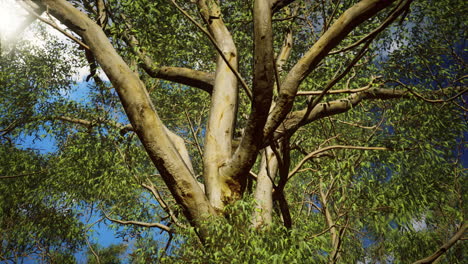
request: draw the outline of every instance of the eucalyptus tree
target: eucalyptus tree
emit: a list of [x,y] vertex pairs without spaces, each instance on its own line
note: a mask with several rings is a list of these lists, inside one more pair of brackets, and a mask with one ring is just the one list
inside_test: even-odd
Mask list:
[[[180,246],[180,261],[221,262],[266,261],[345,261],[393,260],[406,262],[425,257],[436,259],[462,237],[466,228],[464,213],[465,170],[460,162],[466,125],[465,80],[466,51],[462,1],[413,1],[409,0],[313,1],[265,0],[233,2],[202,0],[181,3],[174,1],[37,0],[20,2],[30,13],[68,36],[82,49],[90,68],[91,103],[86,106],[73,104],[54,109],[35,122],[47,122],[58,141],[59,149],[50,164],[63,183],[59,188],[89,202],[98,202],[103,215],[117,224],[159,228],[168,233],[170,242],[174,233],[192,225],[201,244],[186,238],[181,244],[193,242],[196,249]],[[462,261],[462,244],[444,256],[448,262]],[[150,208],[147,201],[159,201],[158,209]],[[108,77],[109,83],[98,74],[98,67]],[[61,29],[51,17],[61,22],[68,29]],[[280,222],[289,232],[277,227]],[[38,17],[44,10],[49,16]],[[132,230],[140,236],[141,229]]]

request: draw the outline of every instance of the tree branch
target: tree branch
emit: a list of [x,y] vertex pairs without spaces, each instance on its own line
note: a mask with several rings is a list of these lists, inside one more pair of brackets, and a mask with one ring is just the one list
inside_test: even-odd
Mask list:
[[271,0],[271,7],[272,13],[276,13],[277,12],[288,5],[295,1],[296,0]]
[[273,43],[272,20],[272,14],[269,0],[255,0],[253,12],[254,20],[254,48],[253,83],[253,97],[251,111],[239,146],[234,153],[232,158],[227,165],[222,169],[230,176],[241,176],[242,180],[246,179],[248,171],[253,163],[261,147],[263,140],[263,129],[268,116],[272,100],[274,83],[275,81],[274,74],[276,66],[275,65]]
[[[186,164],[173,144],[163,124],[156,111],[144,84],[125,62],[122,57],[118,54],[101,28],[85,14],[65,0],[41,0],[40,2],[47,7],[50,13],[76,33],[81,36],[88,45],[93,54],[113,85],[118,94],[128,118],[146,151],[174,197],[181,206],[186,217],[196,226],[201,227],[197,221],[203,219],[215,213],[191,171]],[[200,233],[203,238],[207,233],[203,228]]]
[[103,211],[105,215],[106,219],[107,219],[113,222],[125,225],[134,225],[144,227],[156,227],[170,233],[174,232],[173,231],[171,228],[165,225],[158,223],[149,223],[137,221],[126,221],[122,220],[114,219],[110,217]]
[[278,127],[292,108],[294,99],[296,95],[299,86],[302,82],[309,74],[329,52],[333,48],[337,46],[351,31],[369,18],[375,15],[393,3],[395,1],[362,0],[345,11],[335,22],[306,53],[294,66],[287,75],[281,85],[281,88],[277,103],[270,116],[264,130],[264,134],[268,136],[272,134],[274,130]]
[[[363,91],[355,93],[345,98],[317,104],[310,112],[307,116],[304,116],[307,110],[307,109],[296,111],[291,113],[284,122],[280,134],[294,132],[299,127],[322,118],[346,112],[351,109],[364,100],[384,100],[402,98],[410,98],[412,94],[408,91],[395,89],[381,88],[374,88],[366,89]],[[449,87],[440,90],[432,91],[430,92],[434,94],[443,94],[449,91],[457,92],[457,95],[462,94],[458,91],[467,91],[466,87]],[[275,134],[275,138],[279,137]]]
[[[127,44],[132,47],[132,51],[138,56],[141,61],[140,64],[147,74],[154,78],[157,78],[199,88],[211,94],[214,83],[214,74],[187,68],[162,66],[160,67],[154,62],[152,58],[140,50],[139,45],[140,44],[136,37],[128,32],[123,33],[123,37]],[[129,30],[133,30],[129,22],[125,21],[126,26]],[[127,19],[122,15],[123,20]]]
[[[406,85],[402,82],[398,80],[387,80],[387,82],[395,82],[399,84],[401,86],[409,91],[409,93],[422,100],[429,103],[442,103],[449,102],[457,98],[467,92],[468,92],[468,89],[465,88],[463,89],[459,92],[451,97],[447,99],[430,99],[426,98],[420,94],[414,91],[408,86]],[[467,77],[465,76],[464,76],[465,78]]]
[[297,164],[293,170],[289,173],[288,178],[291,178],[294,174],[298,172],[305,162],[315,157],[319,154],[326,151],[333,149],[348,149],[369,150],[389,150],[388,148],[384,147],[373,147],[355,146],[337,145],[333,145],[335,146],[330,146],[322,148],[312,152],[307,155]]
[[58,31],[70,39],[74,41],[82,47],[86,49],[87,50],[89,50],[89,46],[71,34],[59,27],[54,21],[45,19],[41,17],[41,13],[37,13],[36,11],[31,8],[31,3],[34,3],[29,0],[25,1],[29,4],[24,3],[24,1],[18,1],[23,8],[33,15],[39,20],[51,26]]
[[412,264],[427,264],[435,262],[439,257],[447,252],[457,241],[462,239],[468,227],[468,223],[463,223],[463,224],[455,234],[433,254],[432,255],[422,259],[418,260]]
[[362,38],[358,41],[342,49],[335,51],[333,51],[329,53],[330,55],[335,54],[336,54],[347,51],[354,48],[367,41],[374,38],[376,36],[386,28],[392,23],[404,12],[408,9],[412,1],[413,0],[403,0],[405,1],[401,1],[398,4],[384,22],[378,27]]
[[163,210],[167,212],[167,213],[175,224],[180,227],[183,228],[187,228],[187,227],[180,223],[175,214],[163,199],[160,194],[159,192],[151,181],[149,181],[149,185],[144,183],[141,184],[144,188],[150,191],[153,195],[153,196],[158,202],[163,209]]
[[[240,74],[237,70],[237,65],[232,65],[229,59],[227,58],[218,42],[215,37],[214,37],[203,27],[196,21],[184,10],[174,1],[176,0],[170,0],[177,9],[185,16],[205,34],[213,45],[226,64],[236,77],[241,84],[241,85],[249,98],[252,99],[252,94],[248,86]],[[205,8],[202,8],[203,9],[205,9],[205,12],[209,11]],[[203,4],[198,5],[202,7]]]

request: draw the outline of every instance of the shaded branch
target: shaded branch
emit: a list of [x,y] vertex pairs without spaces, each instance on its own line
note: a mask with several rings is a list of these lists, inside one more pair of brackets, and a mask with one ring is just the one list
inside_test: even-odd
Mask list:
[[[300,110],[290,113],[281,127],[281,131],[277,131],[278,133],[274,136],[277,138],[285,133],[292,133],[300,127],[319,119],[326,117],[331,116],[349,111],[351,109],[364,100],[386,100],[402,98],[411,98],[411,94],[409,91],[403,90],[384,88],[379,88],[375,87],[373,88],[363,90],[365,91],[355,93],[345,98],[317,104],[306,117],[305,114],[307,109]],[[448,92],[457,92],[457,95],[461,94],[460,91],[466,91],[467,87],[448,87],[440,90],[432,91],[430,92],[437,95],[440,94],[445,94]]]
[[404,88],[408,90],[409,92],[410,93],[416,97],[426,102],[431,103],[442,103],[449,102],[456,99],[465,93],[468,92],[468,89],[464,87],[462,90],[453,96],[447,99],[430,99],[426,98],[420,94],[414,91],[408,86],[406,85],[402,82],[398,80],[387,80],[387,82],[395,82],[402,86]]
[[432,255],[422,259],[418,260],[412,264],[426,264],[435,262],[440,256],[444,254],[459,240],[463,240],[463,237],[468,227],[468,223],[464,223],[456,233]]
[[275,13],[277,12],[288,5],[295,1],[296,0],[272,0],[271,3],[271,9],[273,13]]

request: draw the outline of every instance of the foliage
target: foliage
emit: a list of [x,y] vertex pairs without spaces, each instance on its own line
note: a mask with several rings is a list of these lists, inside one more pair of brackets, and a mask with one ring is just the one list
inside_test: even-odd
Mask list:
[[[382,32],[352,49],[344,49],[366,36],[385,21],[401,0],[354,27],[301,81],[287,116],[268,138],[261,137],[264,126],[254,134],[259,140],[246,173],[216,175],[227,183],[218,189],[240,192],[241,196],[223,200],[225,208],[213,208],[213,214],[203,219],[192,219],[190,212],[205,209],[201,202],[191,209],[183,199],[195,199],[187,179],[182,180],[183,194],[178,196],[176,187],[184,172],[171,172],[183,154],[174,138],[167,150],[154,149],[169,134],[165,131],[149,143],[145,139],[147,126],[137,121],[149,115],[142,106],[136,120],[125,101],[125,90],[121,88],[98,53],[94,56],[111,81],[98,74],[77,85],[72,77],[77,69],[92,62],[83,60],[84,51],[48,35],[40,28],[36,29],[48,40],[43,47],[20,42],[12,53],[3,52],[0,58],[0,188],[0,259],[12,262],[36,254],[46,263],[75,263],[73,254],[82,249],[93,225],[88,219],[95,219],[116,229],[116,234],[133,245],[93,246],[86,252],[89,263],[108,263],[158,263],[409,263],[430,255],[451,237],[466,221],[466,131],[466,21],[462,20],[466,5],[460,0],[416,1]],[[139,1],[105,0],[108,24],[101,30],[149,94],[150,105],[166,127],[179,136],[191,159],[183,167],[194,166],[190,176],[212,194],[206,151],[223,147],[209,145],[210,131],[218,129],[227,135],[231,127],[234,134],[219,141],[232,141],[229,158],[218,164],[217,174],[233,159],[240,141],[256,123],[261,123],[256,106],[266,100],[251,101],[238,83],[238,101],[216,101],[214,90],[230,90],[229,84],[201,86],[194,80],[205,73],[214,78],[223,62],[206,35],[169,1]],[[307,52],[339,18],[359,1],[294,1],[273,15],[272,31],[273,55],[281,53],[286,35],[293,34],[292,50],[284,65],[269,73],[275,76],[270,98],[275,102],[269,116],[285,97],[282,86]],[[238,71],[250,89],[260,85],[253,73],[261,68],[255,53],[253,1],[212,1],[220,4],[221,16],[235,43],[239,60]],[[266,191],[273,198],[271,220],[254,229],[255,216],[267,211],[256,197],[262,169],[273,170],[266,176],[274,186]],[[230,127],[209,128],[217,107],[230,106],[236,104],[235,117]],[[214,35],[216,17],[205,18],[195,2],[183,2],[179,6]],[[441,263],[463,263],[467,244],[459,241],[439,259]],[[164,74],[165,65],[198,71],[188,84]],[[98,1],[68,1],[95,21],[99,20]],[[277,170],[261,164],[269,148],[279,165]],[[31,141],[49,144],[46,150],[26,149]],[[176,161],[165,159],[164,154],[174,149]],[[215,199],[201,192],[210,209]],[[246,177],[241,188],[235,187],[236,180]],[[162,224],[166,231],[144,226]],[[79,38],[86,39],[85,33],[77,31]],[[87,39],[92,51],[98,50]]]
[[88,249],[87,254],[87,263],[90,264],[100,263],[105,264],[118,264],[122,263],[121,259],[121,255],[125,253],[126,249],[126,245],[122,244],[118,245],[112,244],[107,247],[103,248],[102,247],[98,245],[94,245],[92,246],[95,254],[99,257],[99,261],[97,260],[95,256],[92,252],[91,249]]
[[314,224],[297,223],[297,228],[289,230],[282,226],[279,220],[261,232],[254,229],[245,228],[245,223],[249,221],[251,212],[254,208],[254,201],[246,197],[245,201],[239,201],[225,209],[229,218],[217,218],[206,223],[210,229],[212,236],[207,239],[205,246],[200,243],[193,229],[182,231],[178,243],[179,247],[172,250],[171,255],[162,259],[164,263],[286,263],[312,263],[322,263],[326,260],[325,249],[329,246],[326,239],[320,236],[314,237],[313,233],[320,227]]

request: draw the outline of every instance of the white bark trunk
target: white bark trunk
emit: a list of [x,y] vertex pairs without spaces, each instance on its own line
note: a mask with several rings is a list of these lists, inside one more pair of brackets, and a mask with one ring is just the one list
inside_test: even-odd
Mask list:
[[254,196],[256,202],[256,206],[254,212],[252,221],[255,228],[258,228],[262,226],[267,226],[271,224],[272,220],[273,196],[273,181],[278,168],[278,161],[274,153],[270,147],[266,147],[262,154],[262,158],[260,166],[260,170],[257,176],[257,184],[255,189]]

